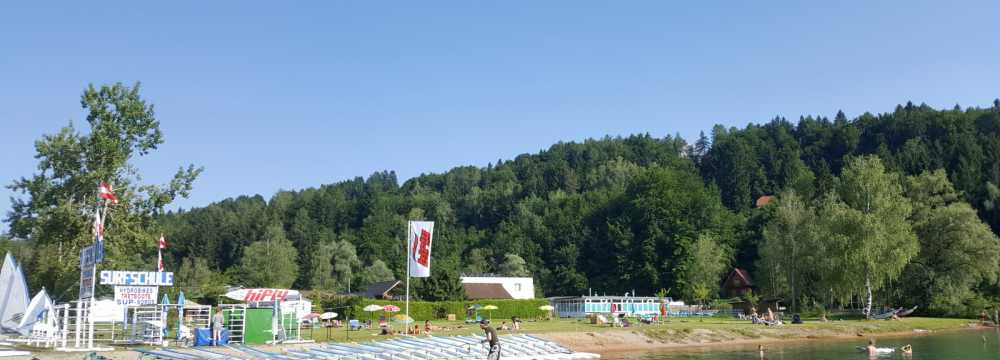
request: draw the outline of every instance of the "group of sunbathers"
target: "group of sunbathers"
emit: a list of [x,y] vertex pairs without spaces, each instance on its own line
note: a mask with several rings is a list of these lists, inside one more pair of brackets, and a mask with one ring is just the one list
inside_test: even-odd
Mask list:
[[767,313],[762,316],[758,315],[756,308],[752,308],[751,316],[750,318],[753,324],[762,324],[770,326],[777,325],[782,325],[782,320],[781,322],[780,316],[775,315],[775,313],[769,308],[767,309]]

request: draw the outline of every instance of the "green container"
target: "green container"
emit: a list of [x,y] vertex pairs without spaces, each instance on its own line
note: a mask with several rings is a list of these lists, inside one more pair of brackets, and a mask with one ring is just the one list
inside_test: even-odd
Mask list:
[[[269,308],[248,308],[245,312],[246,320],[245,318],[244,341],[245,344],[265,344],[273,339],[272,328],[272,319],[273,309]],[[231,329],[229,322],[229,310],[224,310],[225,322],[225,328]]]
[[273,340],[272,323],[273,309],[269,308],[251,308],[246,310],[246,325],[244,338],[246,344],[264,344]]

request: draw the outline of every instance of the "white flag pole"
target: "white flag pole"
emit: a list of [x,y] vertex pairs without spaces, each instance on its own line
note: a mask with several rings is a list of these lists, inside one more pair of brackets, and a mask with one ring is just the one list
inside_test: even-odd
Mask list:
[[[410,253],[409,255],[410,248],[409,241],[411,241],[409,233],[410,227],[411,229],[411,225],[408,221],[407,228],[407,239],[404,243],[404,253],[406,256],[406,261],[405,263],[407,271],[406,278],[406,297],[405,299],[406,317],[409,318],[409,309],[410,269]],[[405,334],[409,333],[408,324],[403,321],[407,331],[403,333]]]

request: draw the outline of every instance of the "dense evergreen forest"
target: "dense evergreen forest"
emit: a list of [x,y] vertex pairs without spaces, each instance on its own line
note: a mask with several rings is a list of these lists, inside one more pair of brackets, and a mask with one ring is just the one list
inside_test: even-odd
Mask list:
[[[556,144],[536,154],[525,154],[479,167],[462,166],[440,174],[424,174],[401,183],[391,170],[308,189],[226,199],[202,208],[163,212],[164,205],[190,191],[200,169],[182,168],[171,185],[160,188],[135,187],[133,212],[115,216],[134,220],[137,240],[110,250],[115,264],[147,265],[157,250],[139,238],[163,232],[168,240],[167,268],[176,269],[178,286],[193,298],[210,298],[228,285],[289,287],[344,294],[372,282],[404,277],[404,234],[406,220],[435,220],[432,278],[414,281],[415,296],[429,300],[461,298],[460,274],[487,273],[534,276],[540,296],[575,295],[589,292],[649,295],[664,291],[692,302],[723,298],[719,283],[734,266],[754,274],[758,294],[794,300],[794,307],[841,305],[865,301],[870,290],[877,304],[916,305],[934,314],[970,314],[1000,301],[1000,239],[1000,100],[989,107],[941,110],[909,103],[881,115],[803,117],[794,122],[781,118],[740,128],[715,127],[691,145],[678,136],[631,135]],[[28,201],[17,201],[7,219],[14,241],[0,241],[0,247],[16,248],[37,276],[29,276],[33,286],[45,285],[66,299],[73,291],[72,265],[50,265],[39,258],[74,253],[46,231],[71,231],[77,244],[85,242],[89,219],[58,211],[50,182],[61,188],[70,182],[42,174],[11,186],[31,196]],[[133,140],[114,149],[125,152],[119,164],[93,166],[107,171],[89,173],[75,185],[78,190],[114,175],[131,156],[155,148],[159,134],[112,126],[117,118],[92,115],[93,133]],[[97,135],[74,137],[68,130],[44,140],[85,152]],[[136,102],[138,90],[108,91],[106,100]],[[39,147],[40,158],[50,162],[60,146]],[[757,206],[761,196],[773,196],[770,204]],[[59,221],[73,221],[72,230],[64,230]],[[150,148],[148,136],[158,136]]]

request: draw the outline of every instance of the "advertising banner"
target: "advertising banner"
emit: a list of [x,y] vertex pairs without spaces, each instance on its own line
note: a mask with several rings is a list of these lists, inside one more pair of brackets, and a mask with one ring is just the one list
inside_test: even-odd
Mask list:
[[408,233],[408,255],[409,273],[411,277],[430,277],[430,266],[431,250],[434,222],[422,221],[410,221]]
[[81,274],[79,292],[79,299],[85,299],[92,298],[94,286],[93,287],[94,277],[94,268],[91,264],[91,266],[83,267],[81,269]]
[[295,299],[299,299],[299,292],[296,290],[263,288],[254,288],[252,289],[240,289],[231,291],[225,294],[225,296],[231,299],[247,302],[268,301],[288,301],[290,297]]
[[115,286],[115,302],[119,305],[125,306],[140,305],[153,305],[158,303],[158,287],[154,286]]

